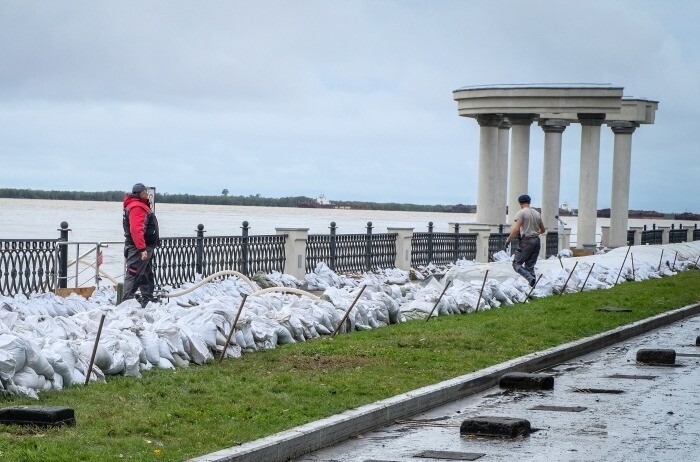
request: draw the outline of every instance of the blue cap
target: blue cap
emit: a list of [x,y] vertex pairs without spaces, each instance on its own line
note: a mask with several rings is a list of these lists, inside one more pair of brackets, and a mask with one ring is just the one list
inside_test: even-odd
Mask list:
[[525,194],[520,196],[519,195],[518,202],[521,203],[530,203],[531,201],[531,199],[529,195]]

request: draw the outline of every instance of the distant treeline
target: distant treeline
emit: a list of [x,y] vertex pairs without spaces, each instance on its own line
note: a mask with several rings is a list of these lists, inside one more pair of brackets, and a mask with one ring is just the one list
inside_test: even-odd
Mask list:
[[[274,198],[263,197],[258,194],[246,196],[220,195],[203,195],[156,193],[156,203],[200,204],[217,205],[259,206],[278,207],[297,207],[301,204],[315,204],[316,200],[305,196]],[[125,193],[121,191],[88,192],[80,191],[67,191],[0,188],[0,197],[7,198],[56,200],[107,201],[123,201]],[[390,203],[380,203],[353,201],[333,201],[333,206],[344,208],[374,210],[413,211],[440,212],[463,211],[451,205],[429,205]]]

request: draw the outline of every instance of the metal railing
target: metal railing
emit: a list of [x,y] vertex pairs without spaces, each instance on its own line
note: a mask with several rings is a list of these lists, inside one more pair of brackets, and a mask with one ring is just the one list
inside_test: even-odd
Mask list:
[[249,222],[243,221],[242,236],[204,236],[204,225],[198,225],[196,237],[182,237],[160,238],[160,246],[154,251],[154,273],[156,285],[177,287],[187,282],[193,282],[198,275],[205,277],[222,270],[234,270],[249,276],[261,271],[268,273],[275,271],[284,272],[286,235],[249,235]]
[[374,234],[371,221],[367,223],[365,234],[337,234],[337,227],[335,222],[331,222],[329,235],[310,234],[307,238],[305,265],[306,272],[312,272],[319,262],[323,261],[334,271],[340,272],[361,271],[367,271],[377,268],[389,268],[394,267],[396,258],[396,233]]
[[411,254],[411,265],[415,267],[420,265],[424,266],[430,263],[441,265],[455,262],[460,259],[465,259],[472,260],[476,259],[477,233],[460,233],[458,224],[455,225],[455,232],[451,233],[437,233],[433,232],[433,223],[429,221],[427,233],[414,233],[411,240],[412,251]]
[[681,243],[687,241],[688,231],[687,229],[684,229],[682,224],[679,225],[679,229],[675,229],[675,225],[673,223],[669,232],[669,243]]
[[662,244],[663,236],[663,231],[660,229],[656,229],[656,224],[653,224],[651,230],[647,230],[647,225],[644,225],[643,231],[641,233],[641,244],[644,245],[650,244],[651,245],[657,245]]
[[57,239],[22,239],[18,240],[0,239],[0,295],[13,296],[20,293],[27,295],[34,292],[45,292],[52,291],[56,288],[57,262]]

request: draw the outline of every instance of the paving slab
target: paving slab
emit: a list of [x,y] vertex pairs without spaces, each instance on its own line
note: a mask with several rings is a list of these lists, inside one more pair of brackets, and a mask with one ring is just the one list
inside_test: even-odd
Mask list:
[[[700,461],[700,419],[696,419],[700,412],[700,357],[682,356],[685,368],[654,367],[654,375],[648,374],[649,367],[636,363],[636,351],[649,345],[689,354],[698,353],[698,347],[687,344],[700,330],[700,316],[695,316],[541,371],[555,376],[557,385],[553,390],[539,391],[505,390],[494,387],[412,417],[411,422],[423,422],[412,426],[405,420],[293,460],[297,462],[361,462],[369,460],[418,461],[421,453],[440,451],[480,455],[479,461],[503,461],[524,460],[536,462],[569,461]],[[531,422],[534,432],[526,437],[511,439],[459,435],[459,425],[466,419],[481,415],[524,418]],[[542,412],[546,409],[570,410],[568,412]]]

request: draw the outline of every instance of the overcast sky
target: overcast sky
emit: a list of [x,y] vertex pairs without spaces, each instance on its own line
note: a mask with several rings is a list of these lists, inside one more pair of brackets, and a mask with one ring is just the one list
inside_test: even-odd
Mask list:
[[[463,86],[502,83],[607,83],[623,86],[625,95],[659,100],[655,125],[642,126],[633,134],[630,208],[700,212],[698,143],[700,127],[700,2],[692,1],[340,1],[0,1],[0,187],[96,191],[127,190],[137,181],[156,186],[159,192],[219,195],[225,187],[233,195],[259,194],[270,197],[325,194],[329,199],[432,204],[476,204],[479,134],[475,120],[458,116],[452,91]],[[574,124],[563,133],[561,201],[578,204],[580,126]],[[602,127],[599,208],[610,206],[613,135],[608,127]],[[531,130],[530,193],[536,206],[541,203],[543,132],[535,123]]]

